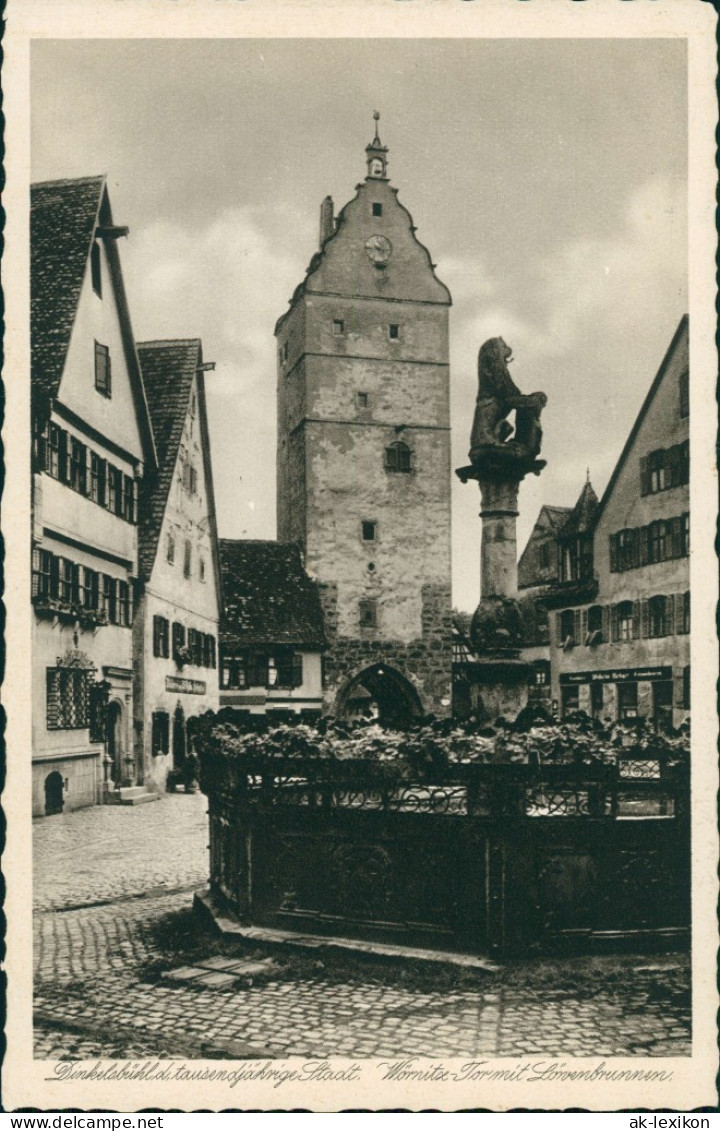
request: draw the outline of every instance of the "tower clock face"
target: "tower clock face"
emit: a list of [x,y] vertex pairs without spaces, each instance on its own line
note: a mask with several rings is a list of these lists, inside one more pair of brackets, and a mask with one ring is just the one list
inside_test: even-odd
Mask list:
[[389,240],[382,235],[374,234],[368,238],[365,244],[365,250],[371,262],[375,265],[382,266],[388,262],[392,253],[392,246]]

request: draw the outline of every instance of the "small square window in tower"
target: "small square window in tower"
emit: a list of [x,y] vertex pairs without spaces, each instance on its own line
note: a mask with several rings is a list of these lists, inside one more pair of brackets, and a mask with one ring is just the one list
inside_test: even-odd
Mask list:
[[389,336],[390,340],[399,340],[399,324],[389,324]]
[[357,392],[356,397],[357,407],[360,409],[367,409],[369,406],[369,394],[365,392]]
[[374,217],[378,217],[382,216],[383,210],[382,203],[378,202],[373,202],[372,207],[372,214]]
[[340,336],[344,335],[345,331],[345,325],[344,320],[338,319],[333,319],[333,334],[336,336]]
[[373,628],[377,626],[377,603],[375,599],[361,599],[359,602],[359,628]]
[[385,467],[388,472],[402,472],[407,473],[411,471],[411,452],[409,447],[402,442],[398,442],[393,443],[386,448],[385,453]]
[[377,525],[375,521],[369,520],[363,520],[361,524],[362,532],[362,540],[365,542],[372,542],[376,541],[377,533]]

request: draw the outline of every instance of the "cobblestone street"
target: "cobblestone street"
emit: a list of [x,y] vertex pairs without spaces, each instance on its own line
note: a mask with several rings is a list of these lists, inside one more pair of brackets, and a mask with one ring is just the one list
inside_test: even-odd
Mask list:
[[[690,1055],[689,963],[686,955],[634,956],[540,960],[511,964],[496,972],[419,969],[332,958],[281,956],[257,976],[237,979],[229,986],[172,981],[163,975],[187,964],[231,952],[218,940],[203,934],[191,910],[193,889],[203,886],[207,872],[206,798],[201,795],[168,795],[155,804],[136,807],[102,807],[37,821],[34,826],[36,1021],[36,1057],[65,1058],[161,1056],[191,1058],[461,1056]],[[260,960],[266,956],[256,947],[243,953]]]

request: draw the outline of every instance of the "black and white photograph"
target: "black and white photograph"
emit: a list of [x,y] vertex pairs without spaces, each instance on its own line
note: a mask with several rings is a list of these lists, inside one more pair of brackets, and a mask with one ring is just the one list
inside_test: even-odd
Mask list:
[[24,763],[27,891],[32,904],[32,1069],[37,1099],[15,1082],[18,1106],[165,1107],[298,1107],[320,1111],[391,1103],[411,1109],[692,1106],[714,1103],[714,968],[697,957],[713,952],[714,796],[716,767],[713,531],[717,499],[695,509],[699,491],[713,485],[714,314],[698,288],[715,252],[691,233],[713,210],[692,170],[712,153],[712,123],[699,143],[688,92],[697,40],[683,33],[543,35],[367,35],[354,5],[352,31],[292,36],[155,32],[28,37],[27,372],[12,372],[23,432],[26,519],[3,530],[30,568],[11,598],[28,629],[24,745],[9,756]]

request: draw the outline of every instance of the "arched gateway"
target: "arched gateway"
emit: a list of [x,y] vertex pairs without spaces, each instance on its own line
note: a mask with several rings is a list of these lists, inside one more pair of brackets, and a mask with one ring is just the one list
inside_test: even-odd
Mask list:
[[418,693],[408,679],[395,669],[382,662],[362,670],[346,683],[338,694],[335,705],[335,715],[346,718],[375,718],[381,723],[389,725],[404,725],[424,714],[423,706]]

